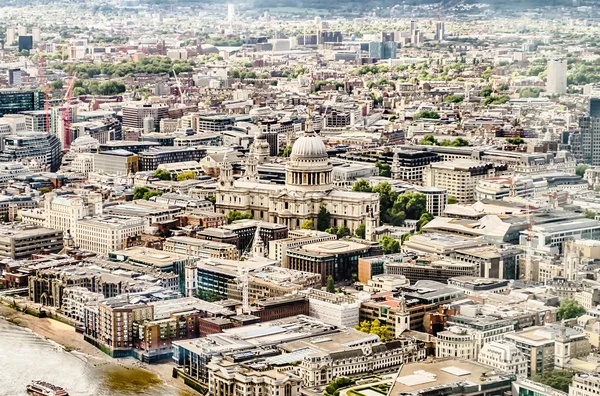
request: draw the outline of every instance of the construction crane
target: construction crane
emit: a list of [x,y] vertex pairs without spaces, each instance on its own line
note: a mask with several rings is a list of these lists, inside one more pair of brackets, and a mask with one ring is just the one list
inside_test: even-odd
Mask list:
[[[71,98],[74,87],[77,77],[77,72],[75,72],[71,78],[65,94],[65,110],[62,115],[64,134],[63,149],[68,152],[71,142],[71,133],[70,129],[71,123]],[[70,67],[69,69],[69,75],[70,73]]]

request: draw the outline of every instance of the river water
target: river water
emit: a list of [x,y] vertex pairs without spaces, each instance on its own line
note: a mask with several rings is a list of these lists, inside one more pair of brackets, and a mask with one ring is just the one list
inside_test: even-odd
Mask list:
[[0,317],[0,396],[14,396],[27,395],[26,385],[36,378],[65,388],[71,396],[121,396],[130,395],[171,396],[180,395],[179,391],[163,383],[156,375],[145,370],[102,362],[93,363],[77,352],[68,352],[56,343],[46,340],[27,329],[15,325]]

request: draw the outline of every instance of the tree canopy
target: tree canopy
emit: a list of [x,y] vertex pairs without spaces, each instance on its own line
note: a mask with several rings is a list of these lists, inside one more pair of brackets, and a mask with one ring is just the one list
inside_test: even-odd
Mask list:
[[324,231],[330,228],[331,222],[331,215],[329,211],[323,206],[321,206],[318,216],[317,221],[317,229],[320,231]]
[[379,161],[378,160],[375,164],[379,171],[379,176],[386,177],[391,177],[391,166],[388,164],[383,164]]
[[562,299],[557,312],[557,316],[559,320],[564,320],[569,319],[576,318],[586,313],[586,309],[575,300],[571,299]]
[[381,238],[380,242],[383,250],[385,254],[391,254],[398,253],[400,250],[400,245],[399,241],[393,238],[386,235]]
[[328,276],[326,284],[326,291],[330,293],[335,293],[335,288],[334,281],[331,275],[329,276]]
[[313,229],[314,225],[313,220],[305,220],[301,225],[301,229],[304,229],[309,230]]
[[196,178],[196,173],[192,171],[185,171],[187,172],[183,172],[177,175],[176,180],[179,181],[191,180]]
[[153,173],[153,177],[154,176],[161,180],[171,180],[171,174],[167,171],[163,169],[158,169]]
[[422,110],[420,111],[414,115],[413,119],[416,120],[424,118],[427,119],[440,119],[441,117],[438,112],[430,110]]
[[357,192],[368,192],[368,193],[372,192],[372,188],[369,182],[363,179],[356,181],[352,189],[352,191]]
[[356,228],[355,233],[356,236],[362,239],[365,239],[366,235],[366,225],[363,223]]
[[586,165],[578,165],[576,168],[576,175],[583,177],[585,173],[585,171],[590,167]]
[[247,212],[242,212],[235,210],[234,210],[225,215],[229,225],[230,224],[236,220],[247,219],[252,219],[253,217],[251,213]]
[[518,137],[513,137],[515,138],[507,138],[506,140],[509,144],[518,145],[524,144],[525,142],[522,138]]
[[568,393],[570,384],[575,373],[571,371],[563,370],[558,370],[554,370],[548,371],[543,372],[541,376],[535,376],[533,379],[534,381],[539,382],[566,393]]
[[377,318],[371,322],[366,320],[360,323],[359,325],[355,326],[355,329],[364,333],[373,334],[378,335],[382,341],[385,341],[392,338],[390,334],[389,328],[385,325],[381,325],[381,323]]

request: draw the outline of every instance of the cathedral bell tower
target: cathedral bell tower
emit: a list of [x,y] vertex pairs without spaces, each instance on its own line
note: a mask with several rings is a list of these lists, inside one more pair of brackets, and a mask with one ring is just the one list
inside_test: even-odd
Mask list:
[[231,162],[228,157],[229,152],[225,154],[221,163],[219,163],[220,172],[219,175],[219,187],[233,187],[234,178],[233,177],[233,168]]

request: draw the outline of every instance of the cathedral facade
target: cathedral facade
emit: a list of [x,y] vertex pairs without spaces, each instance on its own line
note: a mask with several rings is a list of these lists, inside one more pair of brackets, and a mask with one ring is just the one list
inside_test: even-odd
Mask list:
[[290,157],[286,165],[286,177],[285,186],[261,182],[258,177],[257,167],[260,159],[253,144],[247,159],[245,173],[242,178],[234,181],[232,167],[225,155],[222,165],[216,193],[216,212],[227,214],[231,211],[251,212],[254,219],[286,225],[291,230],[299,228],[307,220],[312,220],[316,228],[319,211],[324,207],[331,215],[331,226],[346,226],[353,232],[363,223],[366,227],[366,238],[371,241],[374,230],[378,225],[379,217],[379,196],[375,193],[350,192],[334,189],[332,177],[332,166],[323,142],[307,124],[307,132],[294,143]]

